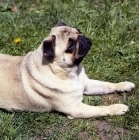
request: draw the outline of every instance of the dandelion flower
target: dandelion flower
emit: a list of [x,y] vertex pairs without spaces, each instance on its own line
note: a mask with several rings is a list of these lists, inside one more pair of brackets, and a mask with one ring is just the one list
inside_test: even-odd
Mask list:
[[15,38],[14,41],[15,45],[16,44],[21,42],[21,39],[19,38]]

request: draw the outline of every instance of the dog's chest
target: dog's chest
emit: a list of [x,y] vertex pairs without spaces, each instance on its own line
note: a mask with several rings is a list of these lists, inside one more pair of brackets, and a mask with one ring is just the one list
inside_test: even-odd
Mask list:
[[72,79],[72,83],[71,90],[72,88],[74,92],[75,90],[81,92],[85,91],[84,90],[84,85],[82,80],[77,76]]

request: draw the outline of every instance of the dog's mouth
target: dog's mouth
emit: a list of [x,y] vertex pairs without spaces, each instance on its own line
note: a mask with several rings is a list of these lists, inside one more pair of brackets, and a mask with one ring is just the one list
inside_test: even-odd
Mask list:
[[76,65],[79,65],[82,61],[83,59],[89,51],[92,44],[91,40],[88,38],[84,36],[81,35],[78,37],[79,45],[75,58],[76,59],[72,62]]

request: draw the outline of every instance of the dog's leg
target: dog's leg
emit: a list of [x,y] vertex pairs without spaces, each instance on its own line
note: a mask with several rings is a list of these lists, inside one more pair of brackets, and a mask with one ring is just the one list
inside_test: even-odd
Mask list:
[[104,82],[96,80],[87,79],[86,82],[84,93],[85,94],[89,95],[94,94],[105,94],[112,93],[117,91],[118,92],[124,92],[124,91],[128,92],[132,90],[133,88],[134,90],[135,85],[134,83],[128,82],[112,83],[108,82]]
[[92,106],[81,103],[77,104],[79,105],[74,105],[73,107],[68,109],[68,117],[69,119],[78,118],[88,118],[101,116],[114,115],[121,115],[125,114],[128,110],[128,106],[127,106],[123,104],[115,104],[108,106]]

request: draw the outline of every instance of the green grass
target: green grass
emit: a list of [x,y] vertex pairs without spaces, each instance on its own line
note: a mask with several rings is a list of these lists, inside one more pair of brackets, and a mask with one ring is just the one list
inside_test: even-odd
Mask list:
[[[94,125],[94,121],[99,120],[107,122],[113,125],[113,131],[120,127],[125,130],[119,138],[119,140],[138,140],[139,138],[139,83],[139,2],[130,0],[82,0],[78,1],[72,0],[17,0],[0,0],[0,53],[7,53],[13,55],[24,55],[29,51],[36,49],[41,42],[48,34],[50,30],[57,22],[61,21],[70,26],[79,28],[84,34],[92,39],[93,45],[89,53],[83,62],[86,69],[86,72],[90,78],[112,82],[127,81],[133,81],[136,85],[136,89],[130,93],[114,94],[109,102],[104,96],[95,96],[85,97],[84,102],[92,105],[96,105],[111,104],[115,102],[121,102],[130,106],[130,110],[125,116],[113,116],[94,118],[69,120],[63,115],[55,112],[49,113],[15,112],[16,113],[11,113],[0,110],[0,140],[25,140],[32,139],[63,140],[71,140],[82,139],[101,140],[98,130]],[[21,42],[17,44],[14,43],[14,38],[21,38]],[[11,12],[14,5],[18,8],[18,12]],[[87,138],[79,134],[87,131]],[[113,138],[112,134],[110,131],[111,139]]]

